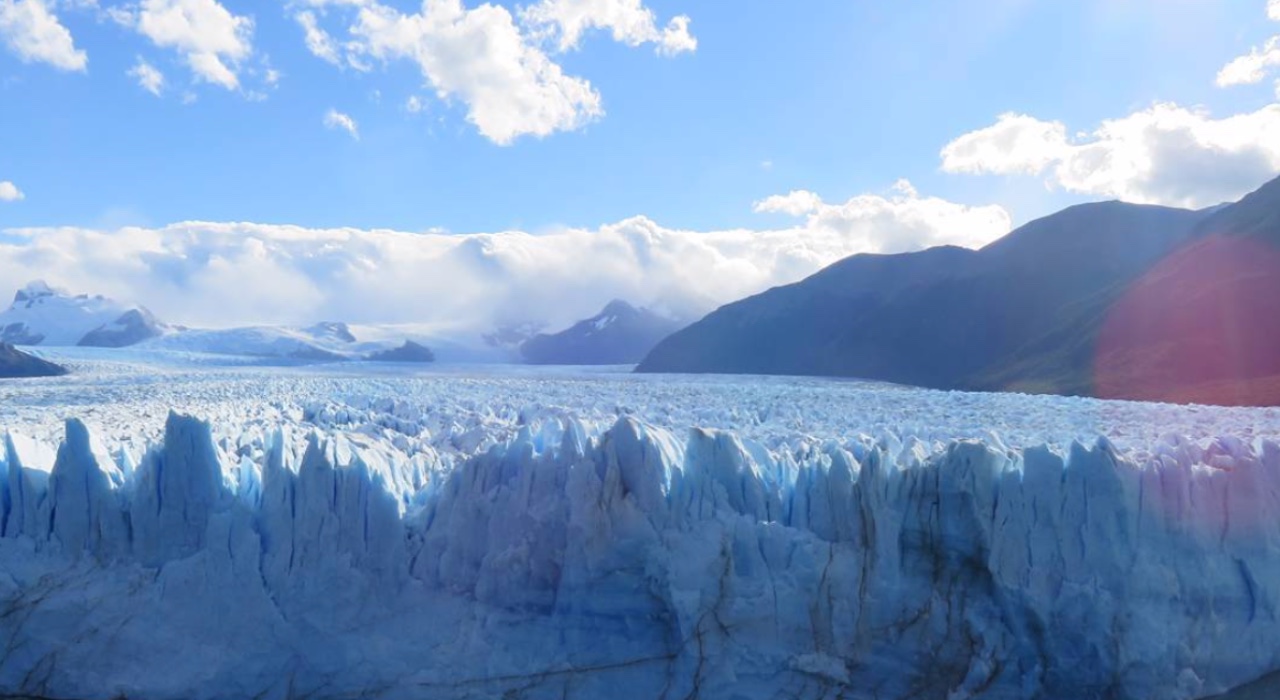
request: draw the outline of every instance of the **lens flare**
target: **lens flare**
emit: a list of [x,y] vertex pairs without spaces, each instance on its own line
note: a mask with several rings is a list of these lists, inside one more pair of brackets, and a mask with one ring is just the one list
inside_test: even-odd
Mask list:
[[1110,309],[1099,334],[1094,361],[1094,389],[1100,397],[1225,405],[1280,405],[1280,251],[1258,239],[1214,235],[1180,247],[1136,281]]

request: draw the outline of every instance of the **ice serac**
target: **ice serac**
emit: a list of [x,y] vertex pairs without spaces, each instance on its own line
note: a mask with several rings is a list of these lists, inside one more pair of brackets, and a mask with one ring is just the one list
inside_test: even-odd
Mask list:
[[48,483],[50,539],[59,543],[64,551],[74,556],[86,551],[101,555],[115,555],[129,545],[129,530],[119,490],[125,480],[114,462],[92,441],[87,427],[79,420],[71,419],[66,422],[66,437],[59,449]]
[[1163,440],[1141,453],[1121,453],[1105,440],[1059,452],[969,441],[930,445],[906,436],[765,446],[730,432],[699,429],[682,438],[629,417],[598,434],[570,417],[530,418],[516,436],[453,464],[445,453],[392,460],[368,434],[269,430],[218,440],[207,422],[172,414],[163,437],[137,461],[105,453],[81,421],[70,420],[58,451],[9,433],[0,460],[0,640],[0,693],[81,698],[249,697],[514,698],[1202,698],[1280,670],[1280,446],[1269,442]]
[[197,553],[204,547],[210,518],[213,513],[227,508],[230,494],[223,486],[222,471],[213,443],[209,425],[193,418],[172,414],[165,425],[164,449],[149,452],[142,461],[133,484],[133,494],[128,512],[133,531],[133,550],[138,560],[147,565],[157,565]]

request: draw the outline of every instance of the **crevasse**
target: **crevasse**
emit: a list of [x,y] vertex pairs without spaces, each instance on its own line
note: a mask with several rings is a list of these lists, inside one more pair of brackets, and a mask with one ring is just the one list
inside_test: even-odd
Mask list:
[[272,433],[234,443],[215,439],[207,422],[170,414],[162,440],[137,458],[99,446],[83,423],[71,419],[55,456],[16,434],[6,434],[0,470],[0,691],[52,698],[768,698],[1197,698],[1280,670],[1280,447],[1272,443],[1160,441],[1137,464],[1104,441],[1060,455],[1047,448],[1012,450],[995,443],[953,442],[939,453],[891,435],[872,446],[768,448],[725,432],[694,430],[684,440],[627,417],[596,436],[571,417],[545,417],[484,452],[443,469],[446,457],[427,453],[406,460],[342,435]]

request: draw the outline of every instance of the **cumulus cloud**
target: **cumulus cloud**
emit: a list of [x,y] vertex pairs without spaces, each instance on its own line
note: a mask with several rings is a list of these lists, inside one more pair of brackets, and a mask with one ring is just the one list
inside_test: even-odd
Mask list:
[[822,204],[821,198],[813,192],[802,190],[794,190],[784,195],[774,195],[753,204],[753,210],[757,213],[780,213],[798,217],[808,214],[818,209]]
[[12,181],[0,181],[0,202],[8,202],[19,201],[25,198],[24,194]]
[[840,204],[819,204],[795,227],[761,230],[692,231],[666,228],[643,216],[592,229],[562,229],[536,235],[518,231],[467,234],[411,233],[384,230],[320,229],[247,223],[182,223],[160,228],[85,229],[81,228],[15,229],[0,234],[0,278],[17,285],[34,276],[73,288],[141,301],[169,320],[196,325],[309,322],[324,319],[385,323],[423,323],[491,329],[497,324],[536,320],[560,327],[594,313],[611,298],[700,308],[731,301],[774,285],[795,281],[845,256],[860,252],[900,250],[943,242],[979,244],[1008,230],[1008,215],[999,207],[967,207],[898,190],[893,196],[859,196]]
[[1217,119],[1204,111],[1165,102],[1120,118],[1105,121],[1091,133],[1070,138],[1062,122],[1047,122],[1025,115],[1003,114],[995,125],[961,136],[941,150],[943,171],[956,173],[1019,174],[1047,174],[1048,183],[1073,192],[1119,198],[1130,202],[1197,207],[1238,199],[1280,171],[1280,104],[1268,105],[1256,111]]
[[359,139],[358,125],[352,117],[344,113],[339,112],[334,109],[329,109],[323,117],[323,123],[326,128],[333,130],[339,129],[345,131],[354,139]]
[[157,96],[161,95],[164,85],[164,76],[160,71],[142,58],[138,58],[136,64],[127,71],[127,75],[135,79],[141,88]]
[[[1216,82],[1219,87],[1226,87],[1259,83],[1265,78],[1270,70],[1280,65],[1280,34],[1271,38],[1261,47],[1252,47],[1249,53],[1235,58],[1219,71]],[[1274,21],[1280,21],[1280,0],[1269,0],[1267,7],[1268,18]],[[1280,81],[1276,86],[1278,96],[1280,96]]]
[[[444,103],[458,102],[465,108],[468,121],[485,137],[502,146],[524,136],[544,137],[557,132],[577,130],[604,115],[601,97],[588,80],[567,74],[546,50],[567,51],[578,47],[585,32],[596,29],[609,31],[615,40],[633,46],[652,44],[660,55],[670,55],[697,50],[688,16],[676,16],[660,28],[653,12],[639,0],[542,0],[520,10],[518,17],[501,5],[486,2],[469,8],[460,0],[423,0],[417,12],[407,12],[377,0],[296,0],[294,13],[310,52],[326,62],[360,71],[370,71],[375,65],[407,60],[417,66],[427,84]],[[342,17],[329,30],[322,26],[329,14]]]
[[527,37],[506,8],[486,3],[468,10],[460,0],[424,0],[417,13],[407,13],[372,0],[302,0],[318,12],[354,13],[346,27],[346,40],[338,41],[320,28],[316,15],[303,11],[296,16],[309,36],[308,44],[316,55],[364,71],[372,64],[405,60],[416,64],[426,82],[443,101],[458,100],[466,107],[468,121],[493,142],[505,145],[522,136],[546,136],[555,132],[574,130],[603,115],[600,96],[586,80],[568,75]]
[[553,41],[561,52],[578,48],[583,34],[592,29],[609,30],[615,41],[635,47],[645,44],[654,44],[659,54],[668,55],[696,51],[697,41],[689,31],[690,18],[684,15],[676,16],[662,30],[658,26],[654,13],[639,0],[542,0],[521,10],[521,19],[532,28],[535,35]]
[[112,9],[111,14],[119,23],[134,29],[160,47],[174,50],[183,58],[197,80],[232,90],[240,89],[240,67],[252,54],[253,20],[247,17],[235,15],[215,0],[142,0],[138,5]]
[[1270,69],[1280,65],[1280,35],[1269,39],[1261,48],[1255,47],[1247,54],[1236,58],[1221,69],[1216,78],[1217,85],[1221,87],[1259,83],[1264,79]]
[[1060,122],[1047,122],[1025,115],[1007,113],[999,116],[996,124],[961,136],[945,146],[941,153],[944,170],[951,173],[1038,174],[1052,164],[1062,159],[1069,149],[1065,125]]
[[829,204],[812,192],[798,191],[765,199],[754,204],[755,211],[781,213],[806,218],[805,232],[836,238],[860,252],[895,253],[948,244],[976,248],[991,242],[1011,230],[1010,214],[1000,206],[968,206],[933,197],[921,197],[909,181],[899,179],[890,195],[862,194],[842,203]]
[[87,66],[87,54],[82,50],[76,48],[71,34],[52,11],[48,0],[0,0],[0,40],[23,62],[42,62],[64,71],[84,71]]

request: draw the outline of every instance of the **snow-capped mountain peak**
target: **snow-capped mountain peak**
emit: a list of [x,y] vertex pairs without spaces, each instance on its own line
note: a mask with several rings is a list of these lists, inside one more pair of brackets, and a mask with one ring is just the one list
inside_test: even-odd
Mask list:
[[521,353],[526,361],[535,364],[627,364],[639,361],[659,341],[682,326],[681,322],[653,312],[646,308],[634,306],[622,300],[613,300],[597,315],[579,322],[566,330],[553,334],[540,334],[521,345]]
[[20,345],[70,346],[81,345],[120,347],[162,334],[165,327],[144,307],[122,303],[101,295],[73,294],[54,287],[42,280],[35,280],[18,290],[10,307],[0,315],[0,341]]
[[38,299],[55,295],[59,293],[48,284],[42,280],[33,280],[16,293],[14,301],[14,305],[25,304],[29,305],[35,303]]

